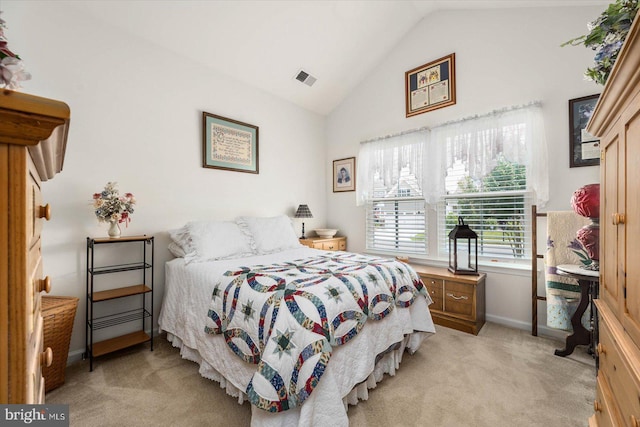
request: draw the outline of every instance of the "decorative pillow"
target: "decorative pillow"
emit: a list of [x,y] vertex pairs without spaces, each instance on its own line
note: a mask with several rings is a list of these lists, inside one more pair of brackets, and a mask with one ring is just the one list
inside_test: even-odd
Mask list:
[[168,246],[169,251],[176,257],[185,257],[189,255],[193,255],[194,250],[189,232],[186,225],[178,229],[169,230],[169,234],[172,241]]
[[252,246],[256,254],[266,254],[278,252],[289,249],[297,248],[302,246],[299,241],[294,230],[291,219],[285,215],[273,217],[239,217],[235,219],[239,226],[252,240]]
[[168,249],[173,256],[178,258],[182,258],[186,256],[186,254],[183,248],[175,242],[172,241],[168,246]]
[[194,251],[192,255],[187,254],[185,257],[186,262],[195,261],[200,262],[210,260],[228,259],[252,255],[252,251],[249,238],[243,233],[235,222],[229,221],[194,221],[187,224],[188,231]]

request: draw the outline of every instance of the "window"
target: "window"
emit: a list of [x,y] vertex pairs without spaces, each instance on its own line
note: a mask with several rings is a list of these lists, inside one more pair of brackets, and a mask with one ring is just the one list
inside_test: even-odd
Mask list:
[[543,124],[539,106],[534,105],[497,112],[436,127],[429,131],[425,129],[361,144],[360,155],[358,203],[366,206],[366,250],[442,258],[448,258],[448,234],[461,216],[478,235],[478,256],[485,259],[524,261],[530,257],[530,207],[533,202],[543,206],[548,198],[548,176]]
[[425,255],[427,251],[427,232],[422,179],[423,173],[423,153],[427,132],[423,131],[379,140],[363,144],[359,156],[360,160],[359,173],[367,176],[359,179],[358,199],[366,206],[366,246],[367,250],[407,254],[418,254]]
[[532,159],[533,154],[542,155],[535,147],[544,148],[543,130],[535,112],[535,108],[498,113],[433,130],[431,143],[443,147],[439,159],[445,167],[441,172],[440,188],[436,188],[438,235],[438,253],[443,254],[448,251],[448,231],[454,227],[460,216],[478,235],[478,256],[486,259],[509,260],[527,260],[531,254],[529,237],[531,224],[530,207],[537,188],[544,188],[546,183],[538,181],[539,174],[533,168],[540,164]]

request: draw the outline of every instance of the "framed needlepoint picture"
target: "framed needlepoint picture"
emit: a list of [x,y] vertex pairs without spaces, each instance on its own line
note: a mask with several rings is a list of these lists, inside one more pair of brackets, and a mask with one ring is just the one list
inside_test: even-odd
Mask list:
[[213,114],[203,112],[203,167],[258,174],[259,170],[259,128],[256,126]]
[[419,114],[456,104],[455,65],[455,52],[444,57],[431,62],[427,63],[405,73],[405,84],[406,118]]

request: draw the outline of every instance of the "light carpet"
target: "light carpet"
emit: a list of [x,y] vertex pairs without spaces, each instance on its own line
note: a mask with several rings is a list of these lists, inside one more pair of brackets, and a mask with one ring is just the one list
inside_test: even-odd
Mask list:
[[[564,358],[553,355],[554,349],[564,347],[564,342],[530,335],[527,331],[513,329],[487,322],[477,337],[437,325],[437,333],[426,340],[420,350],[413,355],[405,353],[402,364],[394,377],[387,376],[369,395],[369,399],[348,408],[350,426],[384,426],[485,427],[538,426],[553,427],[586,426],[588,418],[593,412],[593,400],[595,396],[595,362],[582,345],[571,355]],[[89,372],[88,360],[68,366],[65,385],[46,394],[46,403],[64,403],[70,405],[71,426],[86,427],[101,426],[250,426],[250,408],[248,402],[240,405],[213,381],[201,377],[198,373],[198,365],[181,358],[179,352],[162,335],[154,340],[154,351],[150,353],[148,344],[138,346],[94,360],[94,372]]]

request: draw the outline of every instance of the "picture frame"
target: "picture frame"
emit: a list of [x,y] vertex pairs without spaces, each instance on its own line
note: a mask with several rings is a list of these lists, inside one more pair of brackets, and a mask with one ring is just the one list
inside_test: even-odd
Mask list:
[[333,192],[342,192],[355,191],[356,185],[356,168],[355,157],[333,160]]
[[224,170],[258,174],[259,170],[259,127],[232,119],[209,113],[203,111],[203,167]]
[[599,140],[586,131],[587,125],[592,115],[600,95],[596,94],[569,100],[569,148],[570,168],[578,167],[599,165],[600,161],[600,151]]
[[410,117],[430,111],[456,104],[455,56],[455,52],[448,55],[420,66],[409,71],[405,72],[405,95],[406,117]]

